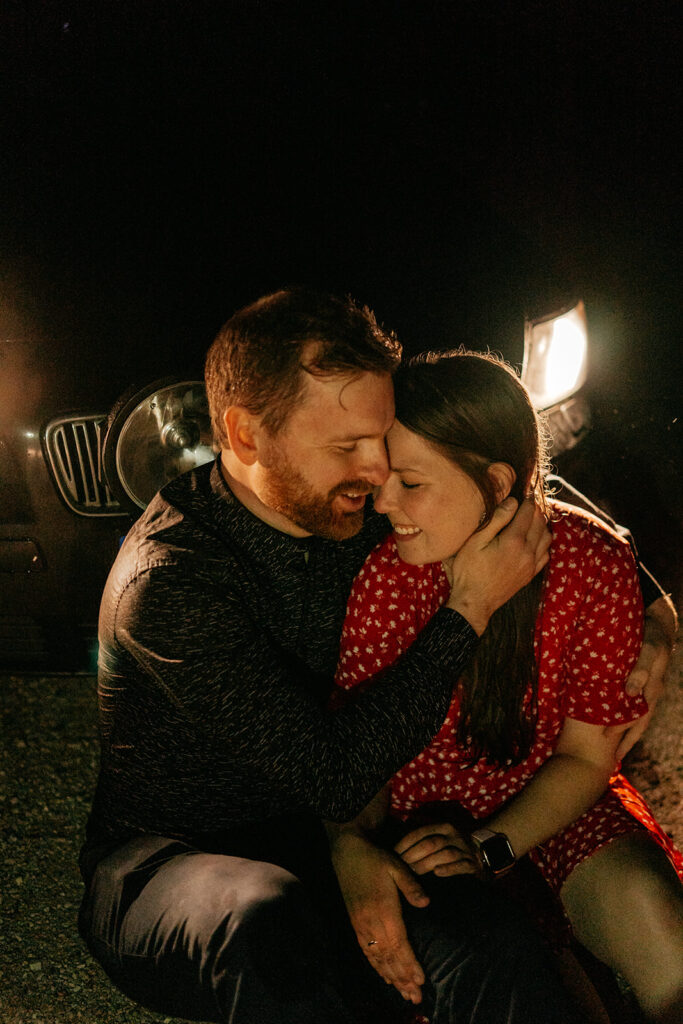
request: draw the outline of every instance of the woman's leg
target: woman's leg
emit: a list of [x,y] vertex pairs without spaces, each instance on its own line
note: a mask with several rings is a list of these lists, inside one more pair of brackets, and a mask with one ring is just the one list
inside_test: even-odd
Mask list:
[[645,832],[620,836],[598,850],[575,867],[561,889],[561,899],[577,939],[598,958],[620,973],[632,988],[644,1012],[654,1021],[678,1024],[683,1020],[683,886],[663,850]]

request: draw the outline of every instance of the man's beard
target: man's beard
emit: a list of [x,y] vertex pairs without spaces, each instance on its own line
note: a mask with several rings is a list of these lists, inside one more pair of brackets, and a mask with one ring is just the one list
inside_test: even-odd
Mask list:
[[372,486],[368,481],[359,479],[341,482],[326,494],[318,493],[306,482],[301,473],[292,466],[280,453],[276,468],[270,468],[263,481],[260,498],[266,505],[286,517],[302,529],[311,534],[334,540],[342,540],[352,537],[360,531],[364,520],[364,508],[354,512],[343,513],[333,507],[334,496],[344,493],[370,493]]

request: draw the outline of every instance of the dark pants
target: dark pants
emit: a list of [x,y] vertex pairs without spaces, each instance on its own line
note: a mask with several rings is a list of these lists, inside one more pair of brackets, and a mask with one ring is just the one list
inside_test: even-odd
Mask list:
[[[395,1024],[410,1017],[410,1007],[366,963],[351,931],[328,857],[304,883],[284,868],[268,862],[199,851],[183,843],[156,835],[135,838],[100,862],[87,889],[79,917],[80,931],[90,950],[116,985],[131,998],[154,1011],[188,1019],[235,1024]],[[492,889],[470,876],[451,879],[428,878],[431,903],[427,909],[404,908],[410,939],[427,976],[423,1008],[434,1024],[553,1024],[577,1021],[542,945],[517,908],[507,903]]]

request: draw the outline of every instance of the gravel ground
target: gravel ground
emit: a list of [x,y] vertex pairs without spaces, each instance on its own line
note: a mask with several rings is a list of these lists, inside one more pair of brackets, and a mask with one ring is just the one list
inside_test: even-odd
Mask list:
[[[81,945],[75,922],[81,892],[76,860],[94,784],[97,758],[93,676],[0,676],[0,701],[3,723],[0,782],[2,861],[0,868],[0,1020],[5,1024],[71,1024],[75,1021],[102,1024],[176,1024],[176,1020],[144,1011],[114,989]],[[629,757],[628,774],[648,798],[661,823],[681,846],[683,842],[683,769],[681,765],[681,725],[683,721],[683,655],[679,647],[670,667],[668,690],[647,735]]]

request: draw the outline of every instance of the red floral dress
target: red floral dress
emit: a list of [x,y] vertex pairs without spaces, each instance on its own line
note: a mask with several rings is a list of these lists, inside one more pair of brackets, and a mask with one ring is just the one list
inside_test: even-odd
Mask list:
[[[476,819],[486,819],[523,788],[552,753],[566,717],[606,726],[631,722],[647,711],[645,699],[626,696],[623,684],[640,650],[643,618],[642,599],[630,545],[591,516],[557,503],[550,556],[535,633],[535,653],[539,668],[537,725],[530,753],[520,764],[492,765],[483,759],[473,764],[455,738],[460,708],[455,692],[444,724],[429,746],[391,779],[391,813],[405,821],[422,805],[439,801],[455,802]],[[370,554],[354,583],[347,607],[336,684],[348,691],[378,675],[406,649],[449,595],[450,587],[440,564],[412,566],[400,561],[392,535]],[[528,854],[556,893],[579,862],[619,835],[645,830],[663,847],[683,879],[683,858],[655,821],[643,798],[621,774],[615,774],[602,798],[572,824]]]

